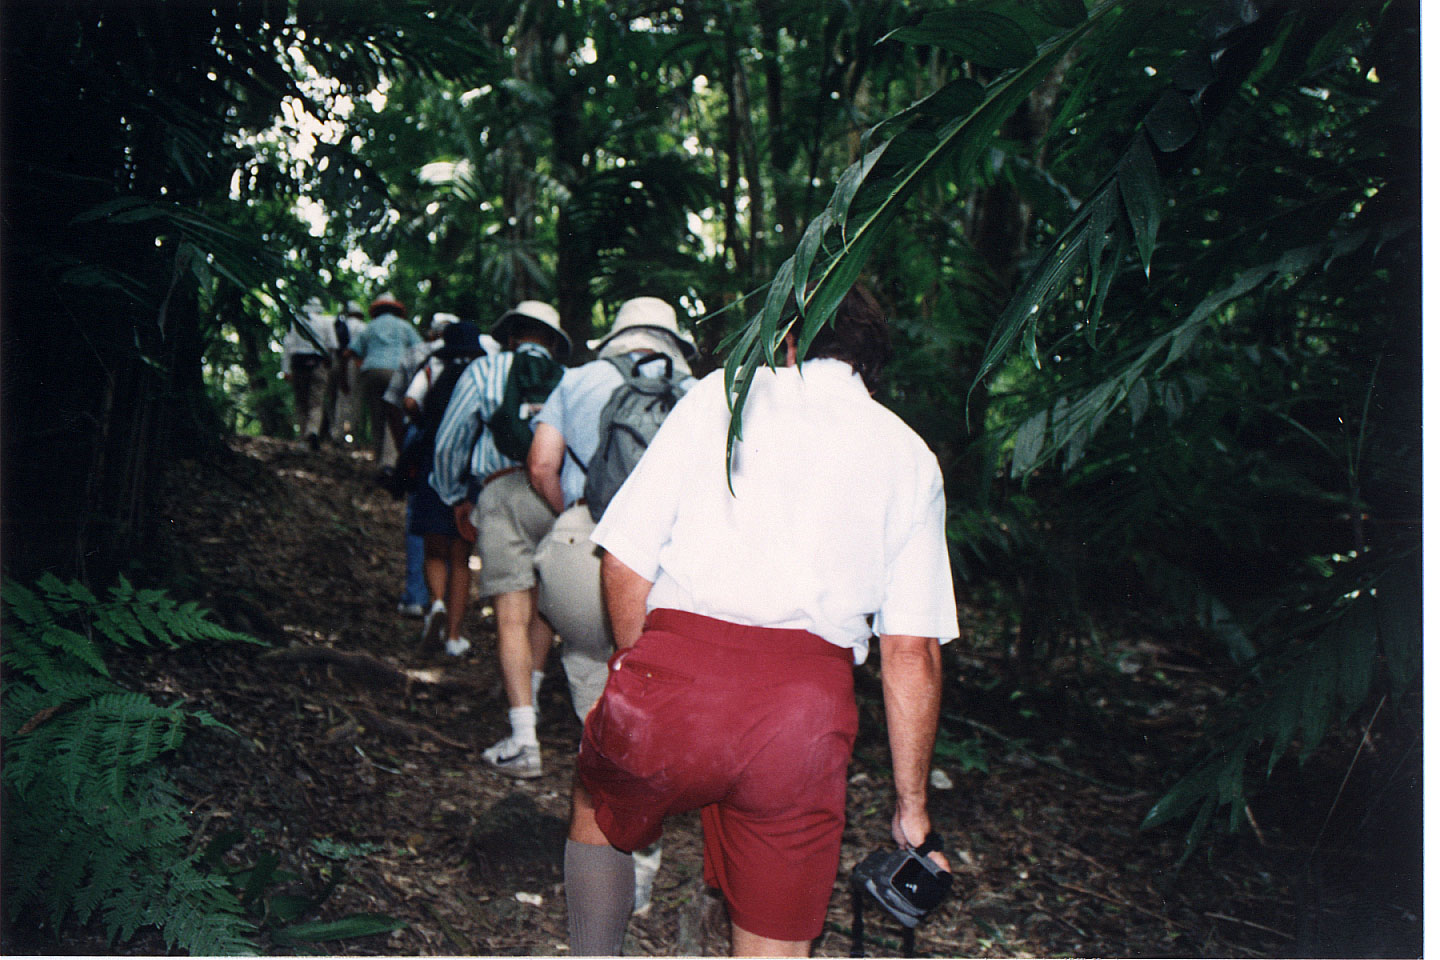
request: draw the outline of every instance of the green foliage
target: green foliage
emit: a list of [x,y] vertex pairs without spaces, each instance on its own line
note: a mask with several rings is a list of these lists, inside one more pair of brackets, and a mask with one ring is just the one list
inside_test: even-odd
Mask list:
[[[989,329],[978,361],[962,370],[983,411],[982,462],[998,457],[1020,489],[984,480],[951,508],[952,554],[962,575],[1018,580],[1026,615],[1113,596],[1106,583],[1140,581],[1169,612],[1177,644],[1206,637],[1246,672],[1233,715],[1147,820],[1150,825],[1199,810],[1192,842],[1213,822],[1210,814],[1261,788],[1245,758],[1263,742],[1273,764],[1292,751],[1302,760],[1386,679],[1398,697],[1418,660],[1418,632],[1394,628],[1382,644],[1370,623],[1409,623],[1420,600],[1376,571],[1404,569],[1419,547],[1418,172],[1415,5],[1354,0],[1338,7],[1220,1],[1160,5],[982,3],[928,12],[893,30],[889,39],[922,46],[953,70],[931,76],[934,91],[867,131],[864,150],[773,278],[763,305],[728,341],[734,443],[750,379],[789,328],[806,344],[869,260],[897,269],[881,241],[904,247],[903,229],[983,187],[1013,190],[1028,218],[1021,275]],[[1002,126],[1054,84],[1054,111],[1028,114],[1049,124],[1026,141]],[[959,295],[979,288],[976,267],[955,256],[935,281]],[[933,437],[943,416],[968,420],[970,402],[951,399],[924,415]],[[930,324],[920,349],[935,350],[940,327]]]
[[202,863],[225,874],[240,903],[259,928],[277,948],[305,953],[297,944],[324,942],[391,932],[406,927],[405,922],[383,914],[358,913],[327,921],[301,919],[321,908],[346,877],[340,863],[376,852],[381,848],[371,843],[350,844],[323,837],[312,840],[311,849],[337,864],[323,867],[319,871],[323,882],[317,890],[296,893],[289,891],[305,878],[280,868],[280,857],[269,851],[260,853],[253,864],[226,870],[223,865],[224,856],[244,839],[244,832],[237,829],[220,834],[207,847],[201,859]]
[[954,739],[947,730],[942,730],[935,743],[934,754],[937,759],[957,764],[963,772],[989,773],[989,767],[987,754],[978,736],[959,740]]
[[[1228,805],[1228,828],[1233,831],[1241,825],[1247,799],[1254,789],[1253,779],[1270,776],[1292,749],[1302,765],[1314,752],[1332,726],[1345,722],[1380,687],[1393,702],[1400,701],[1417,677],[1421,636],[1418,558],[1412,555],[1380,563],[1367,558],[1354,582],[1362,583],[1359,590],[1339,595],[1335,584],[1294,599],[1300,623],[1284,625],[1285,648],[1253,662],[1254,682],[1228,702],[1225,719],[1207,740],[1189,769],[1148,812],[1142,826],[1149,828],[1194,813],[1187,836],[1187,857],[1202,836]],[[1373,675],[1378,663],[1389,668],[1382,679]],[[1255,754],[1268,747],[1268,755],[1257,765]]]
[[205,870],[187,849],[190,834],[183,802],[158,761],[178,748],[190,724],[227,729],[207,713],[175,703],[165,707],[115,684],[103,659],[104,647],[175,647],[196,642],[258,641],[213,624],[194,603],[177,604],[159,590],[138,590],[123,578],[102,601],[82,585],[46,575],[31,589],[7,580],[2,591],[6,618],[0,733],[4,741],[3,781],[7,797],[3,827],[6,911],[12,921],[24,916],[57,929],[67,922],[85,923],[98,913],[111,943],[129,940],[142,925],[160,928],[166,944],[200,955],[251,952],[250,930],[225,879]]
[[864,264],[923,184],[933,176],[959,170],[969,174],[1000,125],[1115,4],[1105,1],[1086,17],[1057,33],[1045,23],[1039,52],[1024,27],[1005,16],[969,7],[929,14],[918,27],[893,31],[891,38],[967,50],[981,45],[999,51],[1008,70],[983,89],[969,78],[957,79],[865,133],[863,155],[840,176],[827,206],[807,227],[794,254],[777,269],[761,309],[727,339],[726,382],[734,397],[727,453],[740,437],[744,402],[755,373],[761,365],[773,365],[775,352],[787,332],[797,325],[797,353],[802,357],[819,329],[832,319],[839,301],[859,277]]

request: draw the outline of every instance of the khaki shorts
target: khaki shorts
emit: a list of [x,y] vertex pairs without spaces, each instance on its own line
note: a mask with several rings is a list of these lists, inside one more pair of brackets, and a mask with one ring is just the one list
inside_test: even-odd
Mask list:
[[498,477],[484,486],[472,516],[478,531],[478,550],[481,561],[478,594],[487,597],[529,589],[536,584],[534,565],[536,547],[555,522],[555,513],[530,485],[525,470],[521,469]]
[[537,599],[539,610],[561,638],[561,657],[569,685],[573,706],[581,722],[603,691],[608,674],[607,662],[614,649],[603,600],[600,577],[600,548],[588,538],[596,526],[586,505],[580,504],[563,511],[538,547],[535,556],[535,568],[538,582]]

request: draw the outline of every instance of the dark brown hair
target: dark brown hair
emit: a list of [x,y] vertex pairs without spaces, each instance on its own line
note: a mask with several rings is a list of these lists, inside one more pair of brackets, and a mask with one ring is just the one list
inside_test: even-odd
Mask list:
[[874,295],[864,285],[856,284],[845,295],[837,307],[833,320],[820,329],[806,352],[806,359],[831,358],[847,362],[860,375],[867,388],[873,393],[878,390],[884,368],[893,354],[887,319]]

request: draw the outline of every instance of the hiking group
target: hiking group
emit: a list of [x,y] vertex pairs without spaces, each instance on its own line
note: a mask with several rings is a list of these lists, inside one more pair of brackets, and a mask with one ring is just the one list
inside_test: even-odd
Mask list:
[[[399,608],[422,618],[421,649],[458,657],[474,652],[462,630],[470,594],[470,552],[479,554],[477,595],[491,598],[511,733],[480,755],[490,770],[522,780],[542,775],[535,697],[556,638],[576,714],[582,722],[564,867],[571,953],[618,956],[630,916],[647,907],[665,817],[700,810],[706,881],[725,896],[735,955],[804,956],[821,932],[839,866],[848,764],[859,724],[851,677],[877,637],[896,802],[890,829],[896,844],[949,868],[932,829],[925,793],[939,713],[942,645],[959,634],[945,535],[945,499],[937,459],[915,432],[873,398],[891,351],[886,317],[872,294],[857,284],[799,361],[793,333],[775,343],[774,365],[754,372],[738,436],[729,444],[732,399],[720,370],[694,380],[695,344],[665,300],[642,296],[622,303],[607,334],[586,344],[594,359],[565,368],[573,345],[552,305],[527,299],[504,313],[486,336],[475,324],[437,313],[423,339],[403,317],[404,305],[387,293],[371,305],[371,323],[340,352],[341,362],[360,363],[360,392],[370,399],[381,481],[406,502],[407,584]],[[316,419],[297,402],[297,413],[306,440]]]

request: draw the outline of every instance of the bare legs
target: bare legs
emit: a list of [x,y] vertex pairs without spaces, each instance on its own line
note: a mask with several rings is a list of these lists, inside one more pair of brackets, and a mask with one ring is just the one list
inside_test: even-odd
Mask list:
[[441,534],[424,534],[424,575],[431,597],[444,600],[448,639],[458,638],[468,603],[470,583],[469,559],[471,544],[462,539]]
[[499,659],[507,699],[511,708],[533,706],[531,671],[544,668],[553,639],[553,631],[536,613],[535,592],[533,588],[496,595],[493,600],[496,615]]

